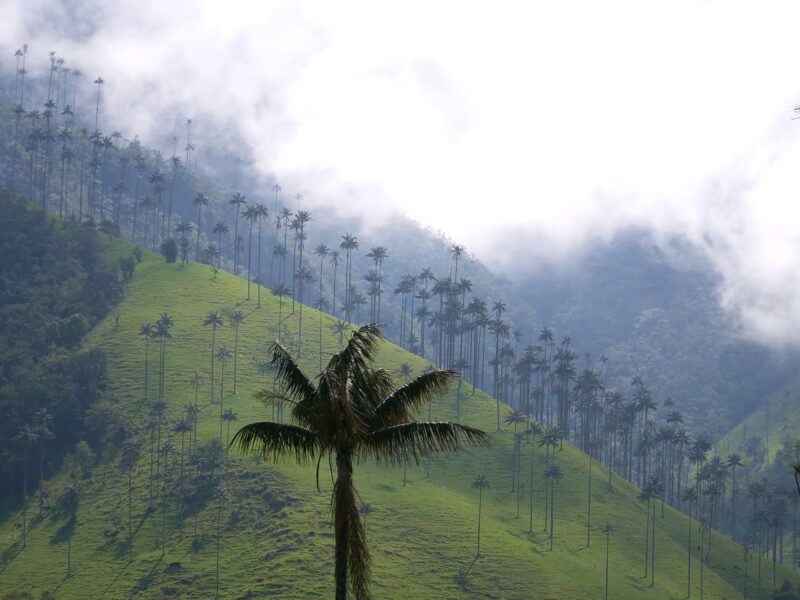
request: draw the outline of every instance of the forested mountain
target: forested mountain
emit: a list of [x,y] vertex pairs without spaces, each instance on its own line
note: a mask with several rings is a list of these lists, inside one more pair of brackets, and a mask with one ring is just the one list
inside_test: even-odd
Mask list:
[[[780,386],[798,363],[797,355],[777,355],[741,338],[716,301],[716,279],[710,266],[683,247],[667,256],[645,232],[633,231],[591,246],[568,264],[543,262],[498,276],[469,253],[469,240],[454,242],[401,216],[380,227],[324,207],[304,211],[304,198],[216,148],[197,150],[192,140],[192,124],[187,122],[179,147],[176,136],[170,158],[118,133],[93,133],[94,118],[99,114],[116,125],[125,120],[102,112],[102,87],[56,65],[49,91],[46,81],[29,80],[25,109],[19,112],[10,98],[0,103],[4,182],[18,192],[41,198],[45,183],[54,211],[79,221],[89,216],[123,232],[123,236],[157,250],[164,239],[175,238],[187,259],[204,260],[275,288],[282,284],[290,297],[322,308],[347,322],[381,320],[389,337],[445,366],[454,366],[453,352],[441,354],[441,335],[471,336],[477,327],[483,345],[494,302],[501,302],[508,331],[503,340],[516,361],[524,348],[539,346],[542,328],[550,327],[558,338],[570,337],[578,355],[609,359],[608,384],[624,390],[635,375],[645,379],[660,404],[669,398],[686,414],[690,428],[702,422],[705,435],[718,436],[728,430],[756,403]],[[493,358],[491,350],[476,349],[466,361],[475,372],[469,376],[490,393],[495,390],[494,369],[476,366]],[[53,108],[34,104],[49,92]],[[70,94],[84,111],[77,116],[70,106]],[[10,97],[21,83],[4,80]],[[451,251],[458,246],[458,261]]]
[[[224,448],[240,424],[266,418],[282,419],[280,407],[266,407],[252,398],[256,389],[269,389],[274,375],[263,362],[269,341],[280,334],[291,340],[299,333],[299,310],[287,317],[290,300],[269,294],[247,300],[247,282],[203,264],[171,262],[145,249],[119,304],[89,335],[86,344],[107,355],[108,385],[97,407],[112,418],[109,434],[123,424],[120,438],[76,447],[49,483],[41,517],[31,519],[23,539],[18,510],[6,514],[0,526],[4,546],[0,585],[4,591],[68,598],[87,596],[113,598],[214,597],[296,597],[325,596],[331,588],[332,530],[330,508],[331,478],[324,465],[316,488],[314,465],[273,464]],[[742,598],[744,588],[772,591],[772,564],[742,553],[737,544],[659,501],[666,493],[645,485],[644,493],[550,431],[526,428],[525,420],[502,405],[502,428],[495,432],[496,401],[462,383],[420,410],[420,418],[455,420],[492,432],[492,447],[469,449],[455,455],[392,468],[382,463],[357,465],[356,484],[373,560],[374,597],[494,597],[529,598],[532,589],[538,598],[604,597],[606,564],[610,598],[679,598],[691,587],[693,596]],[[343,343],[334,319],[307,307],[300,363],[308,373],[317,372],[320,349],[326,357]],[[381,350],[379,361],[399,382],[425,372],[427,362],[388,343]],[[134,245],[103,234],[98,238],[110,259],[132,256]],[[775,567],[775,582],[800,581],[785,567]],[[158,322],[162,334],[153,338],[142,326]],[[703,547],[686,555],[692,539]]]

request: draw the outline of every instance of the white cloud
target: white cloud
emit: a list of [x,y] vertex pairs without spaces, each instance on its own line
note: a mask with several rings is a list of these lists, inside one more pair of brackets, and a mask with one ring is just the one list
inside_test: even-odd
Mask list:
[[13,44],[29,43],[41,69],[50,48],[107,79],[108,120],[149,140],[168,140],[173,133],[161,130],[160,116],[176,110],[195,117],[198,137],[211,117],[237,132],[252,148],[259,167],[313,198],[384,216],[397,209],[456,238],[490,262],[508,268],[523,256],[568,254],[593,237],[607,238],[624,226],[646,226],[663,235],[684,235],[703,248],[724,277],[721,300],[757,338],[792,341],[792,327],[800,323],[800,250],[798,125],[788,120],[800,87],[792,77],[800,43],[795,31],[800,5],[790,2],[677,1],[671,2],[341,2],[293,3],[189,1],[54,2],[6,0],[0,31],[0,49],[9,57]]

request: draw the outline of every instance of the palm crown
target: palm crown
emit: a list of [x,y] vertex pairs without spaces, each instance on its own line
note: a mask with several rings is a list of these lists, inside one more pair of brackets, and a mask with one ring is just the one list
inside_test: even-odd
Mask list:
[[353,462],[373,458],[391,463],[418,462],[422,457],[441,452],[453,451],[465,444],[487,445],[489,439],[481,430],[446,422],[415,422],[411,415],[436,395],[446,391],[454,375],[451,371],[430,371],[396,389],[388,371],[373,367],[375,354],[382,336],[377,326],[367,324],[354,332],[343,350],[333,356],[314,384],[284,347],[275,342],[271,349],[272,358],[283,393],[262,390],[256,396],[266,403],[285,402],[292,406],[291,413],[296,425],[267,422],[252,423],[241,428],[231,442],[244,452],[259,451],[266,457],[292,455],[300,462],[311,460],[321,461],[326,454],[336,458],[337,477],[333,492],[332,504],[335,524],[336,598],[346,598],[348,579],[355,598],[369,598],[369,558],[352,478]]

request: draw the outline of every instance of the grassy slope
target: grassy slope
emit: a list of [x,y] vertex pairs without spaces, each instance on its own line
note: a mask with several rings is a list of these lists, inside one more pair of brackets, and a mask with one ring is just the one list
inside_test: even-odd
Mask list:
[[768,464],[772,462],[786,437],[795,438],[797,432],[800,428],[800,380],[788,384],[771,396],[756,410],[734,428],[716,444],[717,451],[724,457],[733,452],[738,452],[746,456],[744,449],[745,442],[753,437],[761,438],[767,452],[764,460]]
[[[511,432],[494,434],[495,446],[434,460],[431,479],[425,479],[424,467],[408,467],[409,485],[402,487],[402,469],[360,464],[355,477],[362,499],[375,507],[367,525],[374,560],[373,581],[377,598],[435,597],[532,598],[603,598],[604,546],[597,525],[612,519],[620,529],[611,542],[611,598],[682,598],[686,597],[686,518],[668,508],[657,529],[657,575],[655,589],[643,580],[644,513],[633,487],[614,477],[614,492],[606,491],[606,470],[595,466],[593,543],[586,549],[586,457],[566,444],[556,456],[566,475],[556,489],[556,546],[550,553],[544,533],[543,452],[536,450],[533,536],[527,534],[526,501],[517,520],[510,478]],[[148,461],[144,450],[135,481],[135,547],[133,563],[116,550],[115,536],[125,540],[126,479],[114,450],[105,455],[83,497],[73,547],[74,575],[65,579],[66,543],[58,534],[62,522],[50,515],[33,527],[26,548],[21,550],[11,517],[0,525],[0,543],[8,562],[0,567],[0,590],[55,590],[57,598],[157,598],[168,595],[190,598],[213,598],[215,507],[201,507],[198,522],[205,544],[191,549],[191,516],[182,540],[176,530],[174,509],[169,512],[171,531],[166,557],[160,558],[157,513],[146,517]],[[218,434],[219,405],[209,405],[209,365],[210,331],[200,325],[208,310],[237,306],[248,315],[241,331],[239,354],[240,393],[225,400],[245,422],[272,416],[252,399],[252,393],[267,382],[253,367],[252,357],[263,358],[268,344],[274,337],[279,302],[264,291],[260,310],[254,300],[244,302],[246,283],[224,272],[214,281],[209,267],[165,265],[158,256],[146,253],[119,309],[119,325],[110,317],[91,334],[90,342],[108,351],[113,401],[133,417],[143,422],[142,387],[143,343],[136,333],[141,322],[156,320],[160,312],[169,311],[176,321],[167,357],[167,396],[174,418],[194,395],[187,380],[195,368],[202,373],[200,437],[207,440]],[[321,494],[316,491],[313,466],[265,465],[252,458],[237,458],[231,476],[231,502],[223,509],[222,598],[267,597],[296,598],[330,597],[332,590],[332,534],[329,511],[330,476],[323,470]],[[733,543],[715,535],[712,571],[706,570],[706,598],[739,598],[741,553]],[[469,566],[475,551],[477,494],[469,485],[477,473],[485,473],[492,485],[484,500],[482,556],[468,571],[469,594],[460,591],[455,578],[460,568]],[[495,431],[495,402],[479,392],[463,404],[464,422]],[[305,308],[303,316],[307,371],[316,372],[318,312]],[[418,374],[427,363],[387,343],[379,362],[393,370],[407,360]],[[454,395],[433,403],[434,418],[454,418]],[[324,355],[337,349],[332,318],[323,317]],[[226,325],[217,338],[232,350],[233,330]],[[695,593],[699,596],[699,563],[693,563]],[[128,253],[130,248],[114,240],[111,251]],[[289,331],[296,334],[297,314],[286,320]],[[242,517],[232,525],[231,510],[238,509]],[[232,365],[228,365],[226,389],[230,390]],[[122,526],[114,526],[115,515],[122,517]]]

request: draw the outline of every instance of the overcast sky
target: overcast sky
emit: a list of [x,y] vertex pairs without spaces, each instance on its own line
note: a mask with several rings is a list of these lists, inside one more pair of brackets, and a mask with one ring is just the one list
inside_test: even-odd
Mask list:
[[91,75],[106,78],[107,115],[114,127],[152,142],[173,135],[164,131],[165,115],[194,116],[199,137],[213,115],[252,146],[257,166],[315,202],[331,202],[381,218],[396,210],[443,231],[497,268],[529,264],[531,255],[568,256],[596,237],[607,239],[621,228],[641,225],[663,236],[684,235],[705,253],[725,279],[719,299],[754,337],[777,342],[791,342],[800,323],[800,121],[792,121],[792,107],[799,102],[800,3],[715,1],[623,2],[256,2],[181,0],[59,2],[5,0],[0,11],[0,46],[5,67],[13,66],[13,50],[24,42],[31,46],[31,69],[44,69],[51,48]]

